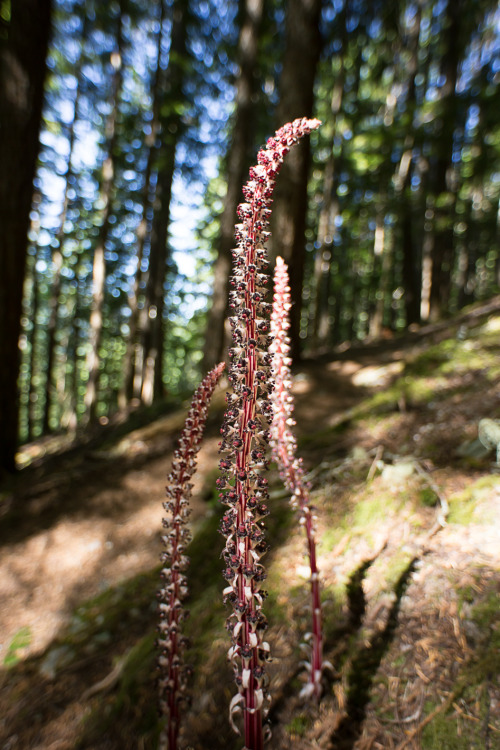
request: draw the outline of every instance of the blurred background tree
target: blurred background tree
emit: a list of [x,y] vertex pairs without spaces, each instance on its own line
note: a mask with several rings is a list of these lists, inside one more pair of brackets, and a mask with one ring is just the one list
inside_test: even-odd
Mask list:
[[233,226],[242,183],[259,146],[284,120],[303,115],[318,116],[324,124],[285,169],[278,184],[272,254],[284,254],[290,264],[294,300],[292,343],[295,354],[314,355],[342,343],[395,335],[412,326],[439,319],[498,292],[500,283],[500,96],[500,13],[495,0],[330,0],[155,0],[117,0],[105,4],[84,0],[7,0],[1,3],[0,145],[0,356],[1,471],[14,471],[16,445],[53,432],[79,433],[119,412],[180,399],[193,389],[203,371],[224,356],[224,328]]

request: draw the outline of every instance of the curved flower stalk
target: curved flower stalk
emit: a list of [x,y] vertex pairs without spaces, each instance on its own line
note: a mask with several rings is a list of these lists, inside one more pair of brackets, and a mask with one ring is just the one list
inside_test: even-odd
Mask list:
[[273,410],[269,396],[272,391],[269,321],[270,304],[264,302],[268,280],[266,269],[268,262],[265,247],[274,182],[284,157],[294,143],[319,125],[319,121],[302,118],[283,126],[258,154],[258,164],[250,170],[250,178],[243,190],[246,201],[237,208],[241,223],[236,226],[237,247],[233,252],[232,290],[230,300],[233,344],[229,352],[231,360],[229,379],[233,389],[226,397],[228,405],[221,430],[223,438],[219,451],[225,455],[220,461],[221,475],[217,481],[221,502],[228,506],[221,523],[221,530],[227,539],[224,554],[226,566],[224,573],[229,585],[224,589],[224,601],[232,604],[233,610],[226,623],[233,642],[228,654],[233,667],[238,691],[230,704],[230,718],[234,729],[238,731],[234,721],[236,714],[243,712],[245,750],[261,750],[263,743],[263,717],[267,709],[268,696],[265,663],[270,657],[269,645],[262,638],[268,622],[262,612],[262,603],[266,593],[260,587],[266,576],[260,560],[267,548],[264,536],[262,519],[267,515],[267,480],[263,474],[267,468],[266,450]]
[[308,670],[308,682],[300,694],[306,697],[313,696],[319,699],[322,691],[321,682],[322,670],[324,666],[322,656],[322,629],[321,606],[319,587],[319,574],[316,559],[315,522],[314,510],[310,503],[309,486],[305,479],[301,459],[296,457],[296,440],[291,428],[295,423],[292,417],[294,405],[291,390],[292,383],[291,376],[290,342],[287,333],[290,325],[288,313],[291,307],[288,269],[282,258],[277,257],[274,278],[274,295],[271,319],[271,333],[274,339],[271,348],[273,354],[272,371],[275,382],[274,392],[271,397],[274,407],[274,417],[271,429],[271,442],[273,457],[279,467],[280,475],[291,494],[291,506],[298,510],[301,524],[305,528],[310,569],[310,579],[312,603],[312,631],[309,635],[310,641],[311,661],[306,665]]
[[181,705],[185,697],[186,685],[189,669],[183,663],[183,653],[188,642],[181,632],[182,621],[188,616],[182,605],[188,591],[185,572],[190,562],[184,552],[191,538],[190,532],[186,526],[190,512],[189,501],[193,485],[189,481],[196,469],[196,458],[201,442],[211,397],[225,367],[225,363],[221,363],[206,376],[195,393],[174,456],[172,468],[167,480],[166,492],[167,500],[162,504],[167,514],[162,523],[166,533],[161,537],[166,550],[160,555],[164,565],[161,572],[163,584],[158,594],[160,617],[158,645],[160,652],[158,661],[160,674],[159,683],[160,696],[159,701],[160,712],[168,718],[159,743],[160,750],[176,750],[181,712]]

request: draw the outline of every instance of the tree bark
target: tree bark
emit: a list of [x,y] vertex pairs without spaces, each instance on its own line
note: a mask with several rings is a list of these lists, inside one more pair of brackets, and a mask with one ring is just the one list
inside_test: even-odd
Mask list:
[[105,248],[108,238],[115,180],[116,144],[116,128],[123,75],[123,64],[122,60],[123,48],[123,19],[122,6],[120,2],[119,15],[117,22],[116,48],[110,57],[113,70],[111,98],[112,106],[106,125],[106,152],[102,167],[102,174],[100,190],[100,199],[103,205],[102,218],[94,254],[93,269],[93,296],[90,317],[90,350],[87,362],[88,378],[84,402],[86,410],[84,420],[84,425],[94,422],[97,417],[100,362],[100,349],[102,337],[106,273]]
[[418,71],[418,60],[422,5],[422,0],[419,0],[410,33],[406,45],[410,51],[410,56],[405,73],[409,76],[406,106],[407,132],[402,155],[394,179],[396,190],[396,202],[399,207],[398,218],[400,224],[403,254],[402,273],[403,279],[406,326],[420,322],[421,294],[421,278],[422,274],[421,259],[416,243],[413,223],[413,204],[411,191],[412,153],[415,141],[414,130],[415,132],[414,117],[416,106],[416,78]]
[[457,82],[460,57],[459,43],[461,19],[463,9],[461,0],[448,0],[446,11],[446,27],[443,32],[445,47],[441,67],[441,74],[445,81],[442,88],[438,116],[441,122],[436,143],[436,151],[433,159],[432,192],[435,198],[429,209],[433,216],[433,230],[430,238],[431,278],[429,318],[434,321],[447,312],[450,297],[453,256],[453,228],[456,193],[454,170],[452,159],[457,104],[455,91]]
[[162,82],[164,98],[160,110],[165,113],[160,116],[161,138],[161,148],[158,153],[157,172],[157,183],[155,195],[148,273],[146,286],[142,336],[144,359],[142,378],[141,397],[142,402],[148,405],[163,396],[164,306],[165,293],[164,289],[168,256],[168,232],[170,220],[170,210],[177,144],[184,128],[179,106],[184,100],[183,90],[186,67],[186,46],[188,11],[187,1],[174,5],[169,62],[165,77]]
[[[298,359],[300,355],[300,336],[305,258],[305,237],[307,206],[307,189],[310,161],[310,151],[309,138],[304,138],[291,152],[286,159],[276,184],[272,222],[272,242],[270,250],[273,257],[282,256],[289,267],[291,292],[293,304],[290,314],[290,332],[292,358]],[[280,85],[280,100],[276,111],[279,126],[298,117],[311,117],[313,113],[315,77],[321,49],[319,26],[322,0],[289,0],[287,6],[285,50]]]
[[336,232],[335,219],[339,211],[339,205],[337,193],[339,169],[341,158],[335,155],[335,141],[337,133],[337,121],[342,108],[345,78],[345,58],[347,54],[348,33],[347,28],[347,18],[349,10],[349,0],[345,1],[339,16],[341,49],[339,50],[340,66],[333,88],[331,104],[332,122],[332,132],[329,143],[330,154],[324,171],[322,208],[319,217],[317,241],[318,249],[315,256],[314,275],[314,294],[312,332],[312,349],[316,350],[327,342],[330,328],[330,303],[332,264],[334,248],[334,237]]
[[29,258],[27,266],[28,268],[26,275],[28,279],[31,275],[31,288],[30,292],[31,302],[29,311],[31,322],[30,340],[29,363],[28,400],[27,417],[27,435],[28,441],[34,440],[37,435],[37,402],[38,398],[37,377],[37,359],[39,355],[37,343],[38,323],[38,319],[40,303],[40,288],[37,270],[38,249],[33,258]]
[[38,151],[48,42],[50,32],[51,0],[17,0],[11,3],[11,19],[2,23],[2,41],[0,52],[0,322],[0,476],[16,469],[15,457],[18,440],[18,421],[19,417],[17,381],[20,363],[18,344],[29,225],[34,176]]
[[79,115],[79,105],[83,80],[82,70],[83,56],[89,25],[89,18],[84,15],[82,33],[80,41],[81,48],[80,55],[75,73],[77,81],[72,121],[69,127],[68,137],[68,157],[65,176],[65,187],[63,201],[58,221],[58,226],[55,237],[56,243],[52,253],[53,275],[51,293],[49,303],[49,318],[47,332],[47,351],[45,397],[42,428],[44,435],[50,431],[50,417],[54,401],[54,396],[57,391],[55,384],[55,349],[56,335],[59,316],[59,305],[61,290],[61,281],[63,265],[64,228],[70,203],[69,194],[72,179],[74,175],[73,160],[73,155],[76,137],[75,128]]
[[380,277],[378,281],[373,311],[369,323],[369,338],[375,340],[380,338],[384,323],[384,316],[387,304],[387,300],[390,293],[390,274],[393,262],[393,249],[390,244],[386,242],[384,220],[384,210],[380,209],[377,213],[376,218],[376,226],[374,236],[374,262],[377,257],[381,258],[380,269]]
[[147,158],[141,197],[142,201],[142,213],[136,234],[137,254],[137,268],[133,286],[129,299],[131,313],[129,327],[129,333],[124,365],[124,378],[119,397],[119,405],[122,409],[133,399],[140,399],[142,385],[143,365],[144,360],[143,343],[138,340],[140,308],[139,302],[141,283],[148,279],[142,268],[146,241],[151,235],[151,223],[148,219],[148,212],[152,204],[151,192],[152,190],[151,181],[156,154],[158,147],[158,135],[160,128],[159,116],[160,102],[161,58],[164,33],[165,1],[160,0],[156,66],[151,84],[152,116],[150,133],[146,136],[145,143],[147,150]]
[[229,290],[229,278],[231,270],[231,251],[235,244],[234,233],[237,206],[242,199],[242,188],[251,159],[250,151],[253,144],[254,105],[253,98],[255,91],[255,72],[258,50],[259,28],[262,20],[263,0],[240,0],[240,13],[242,18],[238,45],[239,73],[236,84],[236,99],[234,123],[227,162],[227,190],[220,222],[220,232],[217,257],[214,268],[214,282],[211,308],[208,317],[203,363],[203,372],[207,371],[224,358],[225,348],[225,322],[227,317]]

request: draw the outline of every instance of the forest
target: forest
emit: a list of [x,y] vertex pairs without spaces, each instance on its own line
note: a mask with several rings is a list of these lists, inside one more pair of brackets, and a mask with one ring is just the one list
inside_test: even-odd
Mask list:
[[14,445],[62,431],[77,433],[124,410],[188,394],[208,368],[223,358],[230,258],[241,187],[259,146],[281,125],[297,117],[315,115],[324,123],[285,168],[277,187],[270,254],[289,260],[294,303],[291,334],[295,355],[319,353],[339,343],[391,336],[427,321],[436,321],[494,293],[499,286],[499,54],[498,9],[495,2],[288,2],[116,2],[103,4],[86,2],[23,3],[2,3],[2,34],[22,60],[31,101],[12,101],[8,84],[14,74],[5,44],[2,79],[2,318],[8,321],[1,338],[2,367],[2,469],[14,469]]
[[[5,748],[178,748],[158,718],[155,653],[162,501],[188,481],[174,473],[192,424],[205,432],[190,500],[192,533],[185,534],[191,571],[187,628],[194,674],[179,729],[179,748],[243,747],[233,725],[245,714],[243,733],[247,750],[262,750],[261,692],[260,660],[271,644],[269,715],[270,747],[334,750],[495,748],[500,733],[499,593],[500,435],[500,6],[493,0],[37,0],[0,1],[0,556],[4,570],[0,652],[0,736]],[[233,661],[252,648],[252,674],[232,687],[223,601],[228,587],[249,587],[270,621],[265,643],[247,613],[233,615]],[[308,702],[299,666],[306,629],[312,650],[322,641]],[[268,365],[288,407],[279,438],[265,411],[279,408],[265,383]],[[245,560],[235,565],[232,537],[262,535],[265,521],[268,548],[245,540]],[[271,352],[285,330],[281,383],[261,343]],[[276,298],[263,303],[263,249],[265,244]],[[232,434],[249,437],[258,469],[248,468]],[[256,481],[258,509],[248,511],[242,481]],[[268,420],[272,452],[269,461],[261,452],[259,430]],[[272,321],[287,283],[286,320]],[[253,389],[256,413],[248,420],[245,388]],[[247,356],[264,363],[259,371],[239,358],[248,340]],[[258,217],[270,215],[252,234],[249,205]],[[231,492],[241,495],[242,510],[233,510]],[[160,703],[168,722],[177,711]],[[306,529],[309,563],[302,555]],[[259,577],[268,579],[261,597]]]

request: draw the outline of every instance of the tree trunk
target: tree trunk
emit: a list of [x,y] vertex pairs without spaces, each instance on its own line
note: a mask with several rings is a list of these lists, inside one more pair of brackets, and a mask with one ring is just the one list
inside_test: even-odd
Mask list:
[[338,215],[339,209],[337,191],[339,169],[341,158],[336,157],[334,148],[337,131],[337,121],[342,108],[345,78],[345,68],[344,63],[347,52],[348,31],[346,22],[349,9],[349,0],[345,0],[339,19],[341,37],[340,62],[340,69],[334,84],[331,103],[332,123],[332,132],[329,142],[329,150],[330,154],[324,171],[323,186],[323,197],[322,206],[319,218],[317,239],[318,249],[316,253],[314,269],[314,295],[312,329],[312,349],[316,350],[327,342],[330,326],[330,316],[331,270],[334,246],[333,240],[336,232],[335,219]]
[[421,294],[421,278],[422,274],[421,259],[415,240],[415,233],[413,223],[413,206],[411,189],[412,159],[412,153],[415,141],[414,132],[414,117],[416,106],[416,78],[418,71],[418,58],[422,8],[419,0],[410,33],[406,45],[410,50],[410,58],[407,64],[406,73],[409,77],[407,99],[406,103],[407,131],[403,152],[394,179],[396,190],[396,204],[399,208],[398,216],[403,253],[402,274],[403,279],[406,326],[420,322]]
[[433,230],[430,237],[431,280],[429,317],[435,321],[448,311],[448,305],[450,297],[453,259],[453,229],[456,192],[454,169],[452,161],[455,123],[457,105],[455,92],[460,59],[459,38],[463,3],[459,0],[448,0],[446,12],[447,26],[443,31],[445,42],[445,48],[441,66],[441,74],[445,82],[442,86],[439,113],[441,125],[436,142],[432,183],[434,199],[428,208],[433,216]]
[[38,319],[40,303],[40,288],[37,271],[38,249],[33,257],[28,259],[28,266],[27,277],[31,277],[31,288],[30,293],[31,301],[29,313],[31,321],[29,363],[28,402],[27,417],[28,429],[27,436],[29,441],[34,440],[37,436],[37,412],[38,390],[37,383],[38,379],[37,366],[37,360],[39,356],[37,343],[38,323]]
[[[290,312],[291,355],[296,359],[300,356],[300,336],[305,258],[305,237],[307,206],[307,189],[310,160],[309,138],[304,138],[287,156],[276,185],[272,222],[272,238],[271,253],[274,258],[279,255],[285,259],[290,271],[290,286],[293,306]],[[314,84],[321,48],[319,25],[322,0],[289,0],[287,6],[285,50],[280,85],[280,99],[277,109],[279,126],[298,117],[312,117],[314,101]]]
[[73,305],[70,318],[69,335],[67,346],[67,367],[65,375],[64,391],[67,395],[67,399],[64,412],[62,416],[62,426],[70,431],[75,432],[78,424],[78,418],[79,386],[80,382],[79,373],[79,359],[78,352],[79,348],[83,342],[83,337],[80,323],[83,313],[83,309],[82,300],[83,292],[82,288],[83,284],[77,267],[75,270],[76,286],[74,293]]
[[141,392],[144,355],[142,344],[138,339],[140,310],[139,305],[139,298],[141,283],[145,281],[147,277],[142,269],[143,256],[147,238],[151,236],[151,228],[148,219],[148,212],[152,205],[151,192],[151,180],[158,143],[158,135],[160,128],[159,116],[160,102],[161,58],[164,33],[165,1],[160,0],[156,66],[151,86],[152,113],[151,130],[146,137],[147,158],[141,200],[142,215],[137,230],[137,268],[133,286],[129,299],[131,313],[130,317],[129,330],[124,366],[124,377],[122,386],[119,396],[119,405],[122,409],[133,399],[139,399]]
[[384,324],[384,319],[387,302],[388,297],[390,293],[390,273],[394,261],[391,245],[386,242],[384,220],[384,213],[381,209],[377,214],[376,221],[376,226],[374,236],[374,259],[381,258],[380,276],[376,293],[373,313],[370,318],[369,327],[369,335],[370,339],[376,339],[380,338]]
[[112,108],[106,123],[106,153],[103,163],[100,190],[100,200],[103,205],[102,218],[94,254],[93,269],[93,294],[90,317],[90,350],[87,362],[88,378],[85,396],[85,412],[84,425],[94,422],[97,417],[100,358],[99,352],[102,338],[106,271],[105,248],[109,232],[115,176],[116,127],[123,76],[122,58],[123,48],[123,21],[122,6],[120,2],[115,52],[111,56],[113,71],[111,96]]
[[188,13],[187,2],[174,5],[169,62],[163,83],[164,97],[160,111],[166,112],[160,118],[162,146],[158,154],[157,171],[157,183],[155,195],[148,274],[146,286],[142,336],[142,344],[144,355],[141,392],[141,401],[148,405],[163,396],[164,292],[168,254],[167,248],[170,217],[170,208],[177,144],[184,128],[179,109],[184,97],[183,89],[186,67],[186,44]]
[[50,30],[51,0],[17,0],[10,4],[11,16],[9,22],[2,21],[2,45],[0,49],[0,159],[0,330],[0,394],[0,476],[16,469],[15,455],[18,442],[18,396],[17,381],[20,363],[18,344],[29,225],[34,176],[38,151],[47,50]]
[[229,290],[229,279],[231,268],[231,251],[234,246],[234,231],[237,206],[242,199],[241,192],[251,158],[250,151],[253,144],[254,105],[253,100],[255,89],[255,70],[257,61],[259,30],[262,17],[263,0],[240,0],[241,23],[238,47],[239,73],[236,85],[236,105],[235,118],[227,162],[227,189],[220,224],[220,232],[217,257],[214,268],[214,282],[211,308],[208,315],[203,364],[203,372],[207,371],[224,358],[225,348],[225,322],[227,317]]
[[44,434],[50,432],[50,417],[56,392],[54,367],[55,363],[55,344],[59,313],[59,305],[61,290],[61,282],[63,263],[64,230],[69,204],[69,193],[74,172],[73,167],[73,154],[75,143],[75,126],[78,120],[79,104],[83,79],[82,72],[83,52],[86,41],[89,24],[88,18],[85,14],[83,21],[82,35],[80,40],[81,50],[75,73],[77,82],[74,104],[73,118],[69,127],[68,138],[68,158],[65,176],[65,187],[63,201],[58,221],[58,226],[55,238],[56,244],[52,253],[53,274],[51,294],[49,304],[49,318],[47,332],[47,351],[45,397],[42,430]]

